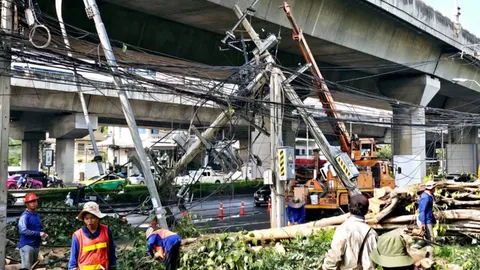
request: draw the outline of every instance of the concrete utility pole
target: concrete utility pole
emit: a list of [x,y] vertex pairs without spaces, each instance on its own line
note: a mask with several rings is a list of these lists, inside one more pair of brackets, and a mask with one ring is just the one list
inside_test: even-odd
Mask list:
[[[99,172],[99,175],[103,175],[104,171],[100,154],[97,146],[96,139],[94,136],[94,132],[91,125],[88,111],[84,96],[80,85],[77,70],[74,64],[75,84],[76,82],[77,89],[81,103],[83,112],[89,133],[95,155],[95,160],[97,164]],[[56,10],[61,30],[68,56],[72,57],[71,49],[68,37],[63,20],[62,11],[62,4],[63,0],[56,0]]]
[[[143,146],[141,138],[137,127],[132,108],[128,99],[122,80],[118,76],[113,76],[115,85],[118,90],[118,94],[121,104],[134,144],[147,184],[147,185],[158,222],[161,228],[167,229],[168,227],[164,214],[165,212],[162,206],[152,173],[150,169],[150,164]],[[118,73],[118,66],[104,25],[97,5],[95,0],[84,0],[87,16],[94,19],[95,24],[103,49],[108,64],[113,73]]]
[[280,170],[279,165],[278,152],[282,138],[282,132],[283,116],[281,92],[282,92],[281,85],[279,79],[279,72],[282,72],[277,68],[273,68],[270,79],[270,124],[271,154],[271,167],[273,174],[274,183],[272,191],[273,197],[274,199],[272,205],[273,220],[272,225],[278,228],[285,226],[285,201],[284,192],[285,194],[284,182],[279,180]]
[[[10,53],[11,47],[11,40],[5,36],[2,41],[0,52],[3,58],[0,62],[0,72],[2,72],[0,79],[0,270],[5,270],[6,243],[7,207],[7,191],[8,165],[9,132],[10,110],[10,99],[11,89],[9,72],[10,68],[11,57]],[[0,25],[1,31],[7,34],[12,33],[13,25],[13,6],[11,0],[2,0],[1,13],[0,11],[1,18]]]

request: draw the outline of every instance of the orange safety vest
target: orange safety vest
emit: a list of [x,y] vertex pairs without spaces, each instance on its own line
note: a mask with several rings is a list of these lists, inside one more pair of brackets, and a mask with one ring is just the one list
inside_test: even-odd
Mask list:
[[[154,234],[159,235],[159,236],[162,240],[168,237],[173,235],[177,235],[177,234],[168,230],[164,229],[160,229],[155,231],[151,234],[154,235]],[[165,259],[166,255],[165,251],[162,247],[158,246],[154,246],[155,252],[156,253],[160,251],[160,255],[162,259]]]
[[79,270],[93,270],[108,269],[108,263],[109,265],[108,257],[109,245],[108,228],[106,225],[100,224],[99,226],[100,232],[99,236],[95,239],[91,239],[86,236],[82,228],[76,231],[74,234],[76,237],[79,244],[79,254],[77,260]]

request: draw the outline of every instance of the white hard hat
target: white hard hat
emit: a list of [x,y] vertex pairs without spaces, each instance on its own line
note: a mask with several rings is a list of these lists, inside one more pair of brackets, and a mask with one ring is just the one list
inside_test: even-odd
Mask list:
[[436,182],[435,182],[431,180],[425,183],[425,189],[429,190],[433,189],[437,186]]

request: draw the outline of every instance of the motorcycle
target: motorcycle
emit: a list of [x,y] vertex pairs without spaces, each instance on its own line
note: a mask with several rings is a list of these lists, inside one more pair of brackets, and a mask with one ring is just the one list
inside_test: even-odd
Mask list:
[[33,187],[33,182],[32,178],[28,178],[26,179],[22,182],[18,188],[19,189],[32,189]]
[[62,179],[59,178],[55,176],[50,176],[52,177],[48,177],[47,184],[47,188],[53,187],[51,188],[56,188],[61,187],[59,188],[64,188],[65,186]]

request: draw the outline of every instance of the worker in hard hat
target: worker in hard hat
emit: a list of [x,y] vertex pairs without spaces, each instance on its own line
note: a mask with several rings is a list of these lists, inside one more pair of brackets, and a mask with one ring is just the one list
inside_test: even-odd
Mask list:
[[21,269],[30,269],[34,263],[38,260],[40,243],[42,239],[46,240],[48,238],[48,234],[44,232],[42,228],[40,216],[37,211],[38,205],[38,197],[32,193],[28,193],[25,197],[26,210],[22,214],[18,223],[18,227],[20,234],[20,241],[18,245],[21,259]]
[[[433,241],[433,225],[436,221],[433,213],[434,195],[436,187],[436,183],[433,181],[429,181],[425,183],[425,190],[420,197],[419,202],[419,214],[417,220],[418,225],[424,233],[425,239],[429,241]],[[419,250],[427,245],[427,244],[424,240],[420,240],[411,247]],[[427,249],[427,256],[432,255],[433,249],[430,244]]]
[[166,270],[174,270],[178,267],[181,239],[179,235],[175,233],[165,229],[161,229],[155,230],[151,227],[146,230],[147,247],[150,255],[156,259],[163,259]]
[[90,269],[105,269],[107,270],[116,269],[116,257],[115,246],[111,230],[106,225],[100,224],[100,220],[107,215],[101,212],[97,203],[93,202],[87,202],[77,217],[78,220],[83,221],[85,225],[74,233],[72,237],[71,253],[68,265],[68,269],[77,269],[81,270]]
[[305,223],[306,219],[306,211],[304,203],[302,202],[300,198],[296,197],[293,197],[288,204],[286,211],[287,215],[288,225],[294,225],[301,224]]

